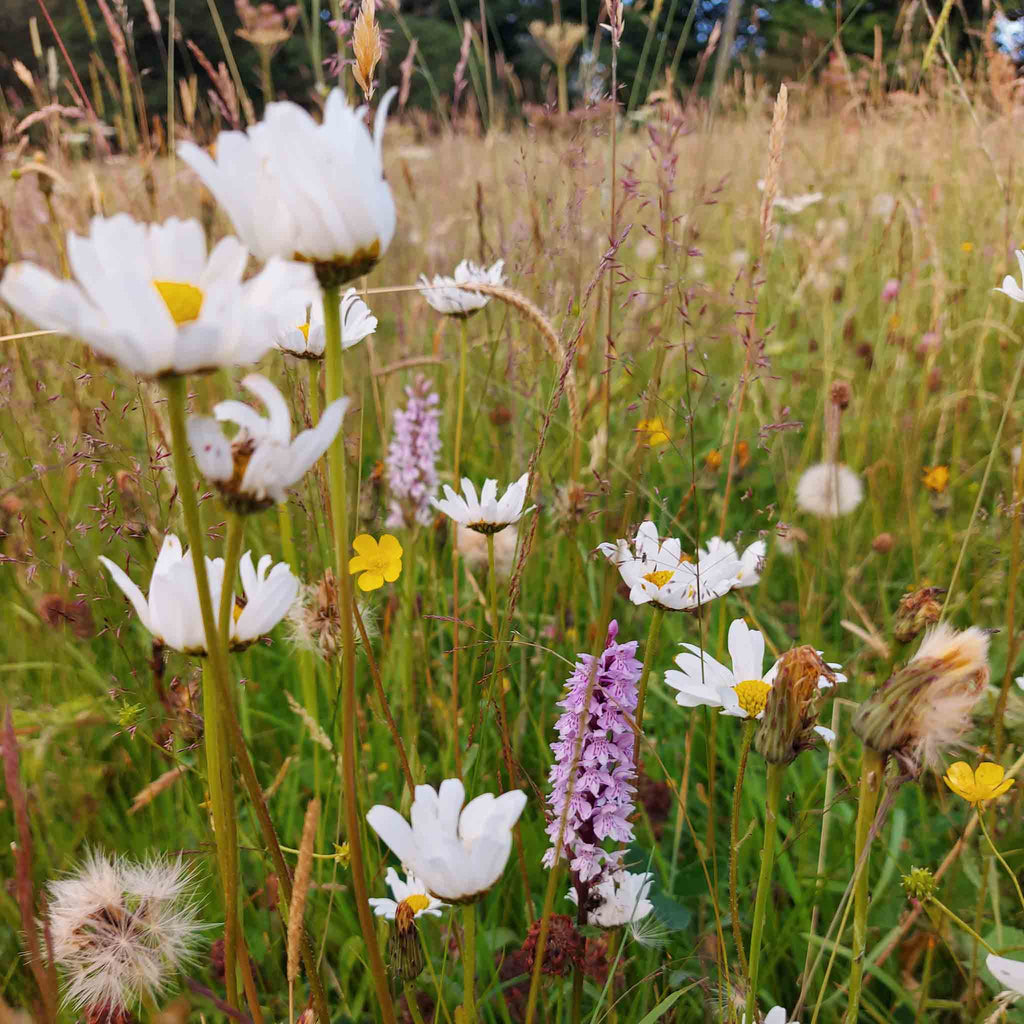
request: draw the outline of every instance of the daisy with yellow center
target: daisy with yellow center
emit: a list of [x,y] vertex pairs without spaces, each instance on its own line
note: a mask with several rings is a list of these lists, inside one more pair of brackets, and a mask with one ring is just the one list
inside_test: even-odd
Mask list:
[[960,797],[972,804],[976,805],[1003,795],[1013,786],[1014,779],[1005,777],[1005,771],[1002,766],[993,762],[981,762],[975,770],[967,762],[959,761],[949,766],[944,780],[949,788]]
[[244,280],[249,254],[236,238],[224,238],[208,253],[204,231],[198,221],[172,218],[161,224],[143,224],[125,214],[92,219],[87,236],[68,234],[67,251],[72,280],[59,279],[27,261],[11,265],[0,282],[0,298],[35,326],[76,337],[98,354],[142,377],[160,378],[257,362],[273,343],[277,313],[287,296],[314,290],[315,279],[310,266],[273,259],[251,279]]
[[[276,345],[282,351],[297,358],[309,360],[320,360],[324,358],[326,341],[322,302],[317,294],[296,295],[287,305],[287,310],[281,317],[276,333]],[[343,350],[348,350],[376,331],[378,324],[377,319],[354,288],[349,288],[341,298],[339,306],[339,319],[341,327],[341,345]]]
[[357,583],[360,589],[366,592],[381,588],[385,582],[395,582],[401,574],[403,549],[397,538],[388,534],[382,535],[379,542],[367,534],[362,534],[353,539],[353,547],[357,553],[356,557],[349,560],[349,572],[353,574],[360,573]]
[[[758,630],[749,628],[741,618],[732,622],[728,635],[728,646],[732,667],[726,667],[694,645],[683,644],[684,651],[674,659],[678,669],[665,672],[665,682],[677,691],[676,702],[683,707],[717,707],[724,714],[745,719],[761,719],[781,662],[777,662],[766,672],[762,672],[766,640]],[[820,727],[815,730],[830,743],[834,737],[830,730]],[[825,689],[833,684],[823,675],[819,680],[819,687]],[[836,671],[835,680],[844,683],[847,677]],[[839,665],[829,665],[834,669],[840,669]]]
[[410,915],[414,919],[424,915],[441,916],[442,910],[448,905],[430,894],[421,880],[409,873],[403,882],[393,867],[388,869],[385,880],[394,898],[372,898],[368,901],[376,915],[391,920],[396,920],[396,916]]

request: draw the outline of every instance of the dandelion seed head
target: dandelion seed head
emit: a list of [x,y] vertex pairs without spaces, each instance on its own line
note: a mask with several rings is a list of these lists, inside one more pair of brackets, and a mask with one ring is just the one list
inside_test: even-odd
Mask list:
[[796,503],[804,511],[819,518],[834,518],[846,515],[855,510],[863,499],[863,485],[859,476],[843,463],[822,463],[811,466],[801,475],[796,488]]

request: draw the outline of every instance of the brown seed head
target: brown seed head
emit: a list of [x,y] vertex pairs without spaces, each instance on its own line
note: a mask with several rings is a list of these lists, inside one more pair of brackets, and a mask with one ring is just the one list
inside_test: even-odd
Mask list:
[[852,398],[852,386],[847,380],[835,380],[831,387],[831,402],[841,410],[845,410],[849,405]]
[[872,549],[877,553],[882,554],[886,554],[890,552],[895,544],[895,540],[892,534],[887,532],[882,532],[876,536],[872,542]]

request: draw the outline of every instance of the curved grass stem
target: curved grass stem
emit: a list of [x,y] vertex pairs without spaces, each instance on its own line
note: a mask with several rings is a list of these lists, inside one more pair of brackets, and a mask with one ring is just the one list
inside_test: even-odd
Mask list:
[[739,917],[738,896],[738,862],[739,828],[742,797],[746,766],[753,737],[757,724],[755,719],[749,719],[744,722],[733,799],[730,835],[729,880],[730,917],[737,954],[742,970],[746,973],[747,963]]

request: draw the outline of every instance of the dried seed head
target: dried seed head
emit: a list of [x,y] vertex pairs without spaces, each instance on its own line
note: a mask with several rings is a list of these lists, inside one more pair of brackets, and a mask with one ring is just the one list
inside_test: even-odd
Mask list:
[[879,554],[886,554],[890,552],[895,544],[895,540],[892,533],[884,532],[877,535],[872,542],[872,549]]
[[[333,571],[328,568],[318,584],[305,585],[301,590],[287,617],[291,641],[299,648],[312,651],[327,660],[336,656],[341,649],[341,634],[339,594]],[[360,602],[356,604],[368,635],[371,639],[376,634],[376,624],[370,607]],[[361,644],[361,636],[354,625],[356,645]]]
[[947,592],[944,588],[924,587],[904,596],[900,601],[894,617],[894,637],[898,642],[906,644],[913,640],[926,628],[938,622],[942,612],[942,604],[939,598]]
[[[543,954],[542,973],[551,976],[567,976],[574,968],[583,966],[586,949],[585,941],[569,916],[555,914],[549,918],[549,930]],[[520,951],[527,957],[531,972],[535,961],[537,942],[541,923],[540,919],[533,923]]]
[[783,765],[791,763],[801,751],[814,748],[820,735],[815,730],[822,697],[820,683],[823,678],[834,684],[836,677],[812,646],[804,645],[786,652],[780,659],[776,676],[767,697],[764,714],[755,736],[755,747],[768,762]]
[[382,56],[381,32],[375,18],[375,0],[363,0],[359,15],[356,19],[353,30],[353,50],[355,58],[353,73],[364,94],[367,101],[371,99],[374,91],[373,78],[376,67]]
[[976,627],[960,632],[941,622],[927,633],[916,655],[863,703],[853,717],[852,727],[864,744],[884,756],[896,756],[905,770],[917,776],[925,765],[937,767],[945,749],[959,744],[970,727],[972,710],[984,691],[989,675],[987,659],[989,638],[986,632]]
[[845,410],[849,405],[852,398],[852,386],[847,380],[835,380],[831,387],[831,402],[841,410]]

